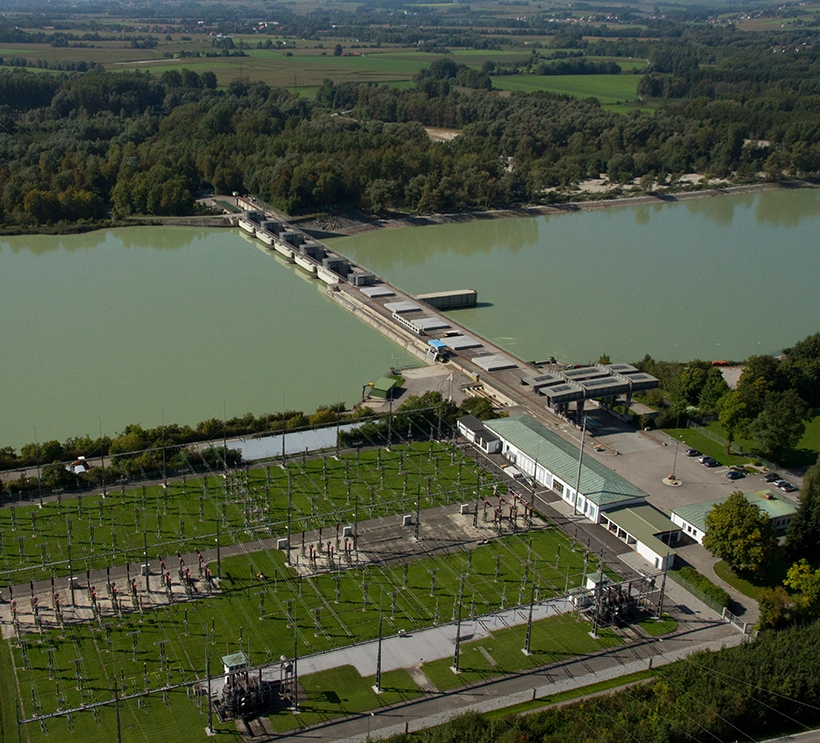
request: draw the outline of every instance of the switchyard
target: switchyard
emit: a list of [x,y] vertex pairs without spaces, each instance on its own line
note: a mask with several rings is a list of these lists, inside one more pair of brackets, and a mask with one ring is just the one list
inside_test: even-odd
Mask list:
[[[486,473],[452,443],[428,441],[313,456],[299,456],[251,469],[183,473],[156,485],[130,487],[125,483],[105,496],[50,497],[42,504],[0,510],[5,589],[0,607],[3,635],[10,647],[21,728],[29,741],[59,730],[106,729],[111,738],[142,740],[143,714],[186,729],[179,739],[203,740],[205,727],[234,727],[246,736],[268,734],[291,718],[293,706],[307,713],[317,702],[316,691],[300,682],[299,661],[308,669],[315,654],[436,627],[446,630],[582,589],[584,577],[600,560],[533,512],[531,492]],[[418,693],[406,672],[385,661],[385,690],[373,703],[388,704]],[[242,653],[244,666],[219,674],[218,661]],[[535,612],[533,644],[545,641],[542,614]],[[526,621],[520,611],[507,621]]]

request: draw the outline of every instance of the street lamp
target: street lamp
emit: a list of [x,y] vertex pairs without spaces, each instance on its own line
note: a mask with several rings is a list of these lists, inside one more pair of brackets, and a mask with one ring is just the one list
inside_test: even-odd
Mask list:
[[675,447],[672,472],[669,480],[673,483],[677,481],[676,474],[676,465],[680,440],[677,436],[675,442]]

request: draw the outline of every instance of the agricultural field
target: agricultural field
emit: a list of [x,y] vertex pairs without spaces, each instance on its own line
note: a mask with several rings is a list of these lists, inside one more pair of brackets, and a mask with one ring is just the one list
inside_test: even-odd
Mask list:
[[604,105],[637,100],[637,87],[640,80],[640,75],[565,75],[547,76],[525,75],[511,75],[492,77],[493,87],[500,90],[529,92],[544,91],[567,94],[579,98],[595,97]]

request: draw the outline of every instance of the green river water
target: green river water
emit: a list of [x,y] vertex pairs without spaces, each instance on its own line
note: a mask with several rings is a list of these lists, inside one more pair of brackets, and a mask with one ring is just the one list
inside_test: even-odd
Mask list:
[[[164,421],[193,424],[202,419],[292,409],[311,411],[321,403],[358,400],[363,384],[383,374],[389,366],[416,363],[414,359],[326,297],[321,287],[235,231],[156,227],[103,231],[77,236],[31,236],[0,239],[0,447],[39,440],[103,432],[111,436],[133,421],[151,427]],[[474,221],[437,226],[378,231],[332,241],[333,247],[411,293],[466,288],[477,288],[481,307],[452,313],[455,319],[523,358],[585,362],[607,352],[614,361],[635,361],[647,353],[664,359],[741,359],[755,353],[770,353],[820,329],[820,189],[802,189],[710,198],[648,206],[625,206],[541,217]]]
[[0,446],[19,446],[35,439],[60,439],[76,435],[120,432],[126,424],[140,422],[147,427],[172,422],[192,425],[207,418],[298,409],[311,413],[318,405],[343,400],[351,404],[360,398],[362,385],[383,375],[391,365],[415,363],[413,358],[324,295],[324,285],[306,278],[304,273],[257,248],[257,244],[236,231],[149,227],[101,231],[75,236],[32,236],[0,238]]
[[479,308],[454,311],[451,317],[525,360],[542,360],[551,355],[564,362],[586,362],[606,353],[615,361],[634,362],[648,353],[659,360],[742,359],[757,353],[773,353],[820,329],[820,189],[783,190],[638,206],[622,206],[539,217],[475,221],[373,232],[332,241],[332,246],[408,292],[417,293],[469,288],[478,290]]

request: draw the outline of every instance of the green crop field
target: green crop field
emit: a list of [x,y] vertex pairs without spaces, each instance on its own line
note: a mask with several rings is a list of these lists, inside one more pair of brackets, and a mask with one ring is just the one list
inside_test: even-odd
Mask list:
[[536,91],[546,91],[566,94],[580,98],[595,97],[603,104],[612,104],[624,101],[637,100],[637,86],[641,77],[637,75],[570,75],[556,76],[512,75],[510,76],[496,76],[492,78],[494,88],[501,90],[520,91],[528,93]]

